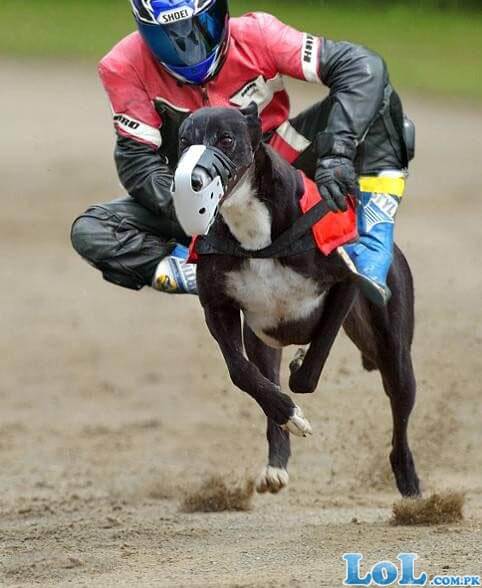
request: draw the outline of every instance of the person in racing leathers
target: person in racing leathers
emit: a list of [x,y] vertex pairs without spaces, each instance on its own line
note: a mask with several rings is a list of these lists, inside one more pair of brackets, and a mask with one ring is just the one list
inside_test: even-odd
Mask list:
[[[333,211],[346,210],[346,196],[357,193],[359,239],[337,250],[347,264],[358,275],[365,294],[376,304],[386,304],[390,294],[386,281],[392,258],[394,219],[403,192],[411,147],[405,139],[404,117],[400,98],[391,86],[384,61],[377,54],[361,46],[300,32],[267,13],[252,13],[230,19],[226,0],[130,0],[138,30],[120,41],[100,62],[99,73],[112,107],[116,135],[115,160],[119,177],[128,195],[104,204],[94,205],[73,222],[72,243],[77,252],[102,272],[106,280],[135,290],[147,285],[168,293],[196,293],[195,267],[186,262],[189,240],[176,219],[170,189],[178,158],[178,128],[187,115],[203,106],[245,107],[254,100],[258,106],[265,140],[287,160],[316,181],[321,195]],[[329,87],[329,96],[290,119],[290,102],[282,80],[286,76]]]

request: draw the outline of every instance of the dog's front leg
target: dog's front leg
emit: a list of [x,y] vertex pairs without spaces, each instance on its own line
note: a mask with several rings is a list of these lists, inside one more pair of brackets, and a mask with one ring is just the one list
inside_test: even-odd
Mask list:
[[301,410],[296,406],[288,395],[281,393],[280,387],[266,378],[254,364],[246,359],[243,352],[240,311],[236,307],[227,304],[222,305],[204,307],[206,322],[211,333],[218,343],[228,368],[232,382],[256,400],[267,416],[293,434],[300,436],[305,436],[311,433],[311,427],[309,423],[304,417]]
[[290,389],[296,393],[312,393],[316,388],[323,369],[336,337],[345,319],[353,304],[357,294],[357,286],[352,282],[341,282],[332,287],[326,297],[322,315],[316,329],[315,335],[306,354],[298,355],[290,365],[291,375],[289,381]]
[[[267,418],[267,437],[269,448],[268,464],[264,467],[257,480],[256,485],[257,491],[261,493],[268,492],[277,493],[288,484],[289,478],[287,467],[290,456],[290,438],[289,433],[271,419]],[[280,385],[280,367],[282,355],[281,349],[275,349],[268,346],[260,340],[250,328],[245,320],[243,326],[243,338],[245,351],[248,359],[256,365],[263,375],[276,385]]]

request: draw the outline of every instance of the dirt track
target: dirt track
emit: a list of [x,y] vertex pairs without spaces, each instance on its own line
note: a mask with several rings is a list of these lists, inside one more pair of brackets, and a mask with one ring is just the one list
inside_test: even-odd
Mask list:
[[[363,373],[358,355],[344,335],[339,338],[316,396],[299,400],[315,431],[311,439],[294,440],[290,488],[277,496],[256,496],[252,512],[208,515],[178,513],[178,488],[189,487],[211,472],[254,476],[265,462],[264,420],[254,403],[231,386],[217,348],[206,331],[196,299],[162,296],[147,290],[137,294],[111,286],[72,252],[68,240],[70,220],[90,203],[115,197],[119,192],[111,159],[112,137],[109,110],[92,68],[0,61],[2,129],[0,144],[2,178],[0,382],[0,553],[4,586],[323,586],[339,588],[343,578],[342,553],[361,551],[370,562],[393,558],[401,551],[418,551],[425,570],[436,573],[481,573],[482,553],[482,364],[482,278],[480,255],[482,204],[482,110],[412,98],[405,101],[418,126],[418,157],[398,224],[398,240],[412,264],[417,288],[417,331],[414,355],[419,385],[418,403],[411,426],[412,445],[425,490],[461,489],[467,492],[466,520],[463,524],[433,528],[393,528],[388,525],[391,504],[398,497],[389,474],[387,455],[391,429],[388,404],[376,374]],[[296,85],[296,108],[312,101],[316,90]]]

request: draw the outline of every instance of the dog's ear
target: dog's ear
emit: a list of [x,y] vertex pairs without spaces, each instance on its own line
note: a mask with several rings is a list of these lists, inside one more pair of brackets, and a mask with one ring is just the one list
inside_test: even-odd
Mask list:
[[256,102],[252,101],[245,107],[240,109],[240,112],[247,118],[253,118],[257,119],[258,117],[258,106]]
[[261,142],[262,136],[262,132],[261,121],[259,117],[257,105],[253,100],[247,107],[239,109],[240,111],[246,119],[248,125],[248,129],[252,145],[253,151],[256,151],[258,147]]

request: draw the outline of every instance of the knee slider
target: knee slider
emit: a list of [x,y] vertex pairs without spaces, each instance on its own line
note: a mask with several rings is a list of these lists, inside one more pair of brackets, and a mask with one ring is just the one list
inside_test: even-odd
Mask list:
[[89,209],[74,221],[71,231],[71,240],[73,247],[82,258],[101,271],[105,280],[114,284],[130,289],[139,290],[147,283],[132,271],[128,271],[120,266],[116,259],[119,249],[119,241],[117,237],[117,233],[120,222],[117,216],[99,205]]
[[71,231],[71,241],[74,248],[81,257],[94,264],[102,260],[110,257],[114,252],[117,246],[114,228],[110,221],[112,217],[108,212],[100,208],[94,208],[89,210],[74,221]]

